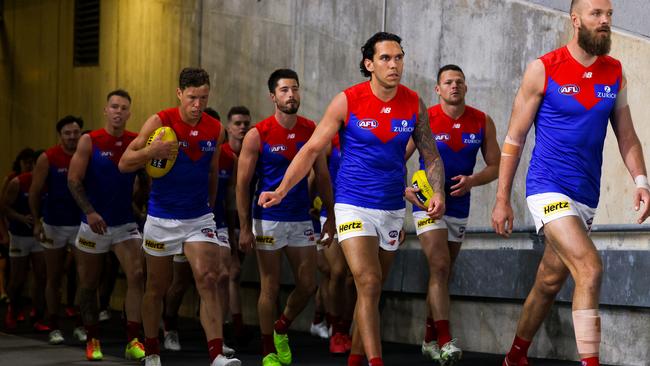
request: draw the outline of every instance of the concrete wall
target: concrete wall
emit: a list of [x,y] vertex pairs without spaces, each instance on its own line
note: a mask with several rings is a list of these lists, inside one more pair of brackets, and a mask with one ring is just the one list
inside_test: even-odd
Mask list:
[[24,147],[45,148],[56,143],[55,122],[66,114],[82,115],[86,123],[85,128],[94,129],[103,126],[103,109],[107,92],[119,87],[127,89],[133,98],[132,115],[128,128],[137,131],[147,117],[163,108],[176,105],[175,89],[178,82],[178,73],[182,67],[198,64],[198,51],[200,24],[198,1],[164,0],[131,1],[125,0],[113,0],[101,1],[100,16],[100,44],[99,65],[90,67],[73,67],[73,42],[74,0],[6,0],[4,4],[4,20],[0,34],[0,172],[7,172],[16,153]]

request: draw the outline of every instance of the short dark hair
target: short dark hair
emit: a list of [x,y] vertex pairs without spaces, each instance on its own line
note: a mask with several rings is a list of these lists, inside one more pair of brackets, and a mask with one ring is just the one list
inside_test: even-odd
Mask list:
[[[376,51],[375,48],[376,43],[384,41],[393,41],[398,43],[401,48],[401,43],[402,39],[398,36],[392,33],[384,32],[376,32],[373,36],[369,38],[366,42],[361,48],[362,58],[360,62],[360,71],[364,77],[371,77],[371,72],[367,70],[364,63],[365,59],[372,60]],[[402,52],[404,53],[403,47]]]
[[84,123],[82,118],[70,115],[67,115],[59,120],[56,125],[56,129],[58,133],[61,133],[62,128],[66,125],[69,124],[73,123],[77,123],[80,129],[83,128]]
[[454,64],[448,64],[446,65],[441,67],[438,72],[437,75],[437,84],[441,83],[440,82],[440,78],[443,72],[448,71],[456,71],[460,72],[463,76],[464,79],[465,75],[462,69],[458,66]]
[[204,109],[204,112],[210,116],[218,120],[220,120],[221,119],[219,113],[214,109],[210,107],[208,107]]
[[22,173],[21,168],[21,164],[20,166],[21,161],[30,160],[35,160],[35,152],[33,149],[29,148],[24,148],[19,152],[14,161],[12,165],[12,168],[13,172],[17,174]]
[[277,86],[278,81],[281,79],[292,79],[296,81],[299,87],[299,81],[298,74],[294,70],[288,69],[278,69],[272,72],[268,80],[268,87],[270,93],[274,93]]
[[129,93],[126,90],[122,89],[117,89],[108,93],[106,100],[109,101],[112,96],[117,96],[122,97],[128,100],[130,104],[132,101],[132,100]]
[[244,106],[234,106],[232,107],[231,107],[228,113],[228,120],[230,120],[233,115],[244,115],[251,116],[250,112],[248,108]]
[[179,89],[183,90],[189,87],[200,87],[204,85],[210,86],[209,76],[207,72],[203,69],[199,68],[193,68],[189,67],[183,69],[180,74],[179,79]]

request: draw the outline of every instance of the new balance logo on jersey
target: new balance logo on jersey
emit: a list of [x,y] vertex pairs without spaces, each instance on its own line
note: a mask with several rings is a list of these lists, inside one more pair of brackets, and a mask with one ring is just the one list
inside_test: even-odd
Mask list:
[[585,72],[582,77],[583,78],[589,79],[592,78],[593,73],[591,72]]
[[123,145],[123,142],[121,141],[116,141],[115,146],[119,146],[118,147]]
[[556,213],[561,211],[565,211],[570,210],[570,206],[568,201],[559,201],[561,202],[557,202],[551,203],[543,207],[543,209],[544,215],[548,215]]
[[453,124],[452,128],[457,129],[461,128],[461,124],[460,123],[456,123],[454,124]]
[[198,136],[199,131],[197,130],[192,130],[189,135],[192,136]]
[[291,133],[287,135],[287,139],[295,139],[295,133]]
[[385,114],[389,114],[391,111],[391,107],[383,107],[380,112],[380,113]]

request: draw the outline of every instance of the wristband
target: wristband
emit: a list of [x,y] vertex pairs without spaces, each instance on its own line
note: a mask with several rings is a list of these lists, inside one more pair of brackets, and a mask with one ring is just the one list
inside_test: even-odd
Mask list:
[[648,180],[647,176],[643,175],[639,175],[634,178],[634,181],[637,188],[642,188],[647,190],[650,191],[650,184]]

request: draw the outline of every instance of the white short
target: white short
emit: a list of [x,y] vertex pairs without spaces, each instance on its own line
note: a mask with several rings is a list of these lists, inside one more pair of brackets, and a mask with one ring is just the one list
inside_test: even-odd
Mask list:
[[43,252],[43,248],[37,240],[32,236],[20,236],[11,234],[10,236],[9,257],[24,257],[29,255],[30,253]]
[[153,256],[168,256],[183,253],[183,244],[187,242],[206,242],[229,248],[228,240],[222,241],[216,233],[217,232],[212,212],[201,217],[190,219],[167,219],[150,216],[147,217],[144,227],[144,233],[143,248],[146,253]]
[[346,204],[336,203],[335,208],[336,223],[339,243],[343,243],[347,239],[360,236],[375,236],[379,238],[379,243],[381,248],[388,251],[394,251],[398,249],[399,245],[399,233],[402,229],[405,215],[405,209],[393,210],[382,210],[366,208]]
[[427,216],[424,211],[415,211],[413,214],[413,220],[416,227],[416,232],[418,236],[429,231],[441,229],[447,229],[448,233],[448,242],[462,242],[464,238],[466,227],[468,222],[468,218],[458,218],[444,215],[442,219],[434,220]]
[[253,225],[252,230],[256,240],[256,250],[277,250],[286,246],[291,247],[303,247],[314,246],[316,242],[313,224],[311,220],[294,222],[277,221],[253,219]]
[[544,224],[566,216],[577,216],[581,219],[586,230],[590,232],[596,210],[596,208],[592,208],[579,202],[575,201],[566,195],[559,193],[552,192],[532,195],[526,198],[527,203],[535,224],[537,233],[539,234],[543,233],[543,228]]
[[142,237],[139,231],[138,226],[135,222],[125,224],[116,226],[109,226],[104,234],[98,234],[93,231],[87,223],[81,222],[78,233],[76,237],[75,244],[76,248],[84,252],[89,253],[100,254],[110,252],[111,246],[131,239],[141,239]]
[[46,249],[57,249],[62,248],[68,245],[74,246],[75,244],[76,238],[79,231],[79,226],[57,226],[49,225],[43,222],[43,229],[45,237],[45,242],[41,242],[41,245]]
[[[229,243],[228,231],[227,228],[218,228],[217,231],[217,238],[221,241]],[[187,263],[188,261],[187,257],[182,253],[183,254],[175,254],[173,257],[173,262],[178,263]]]

